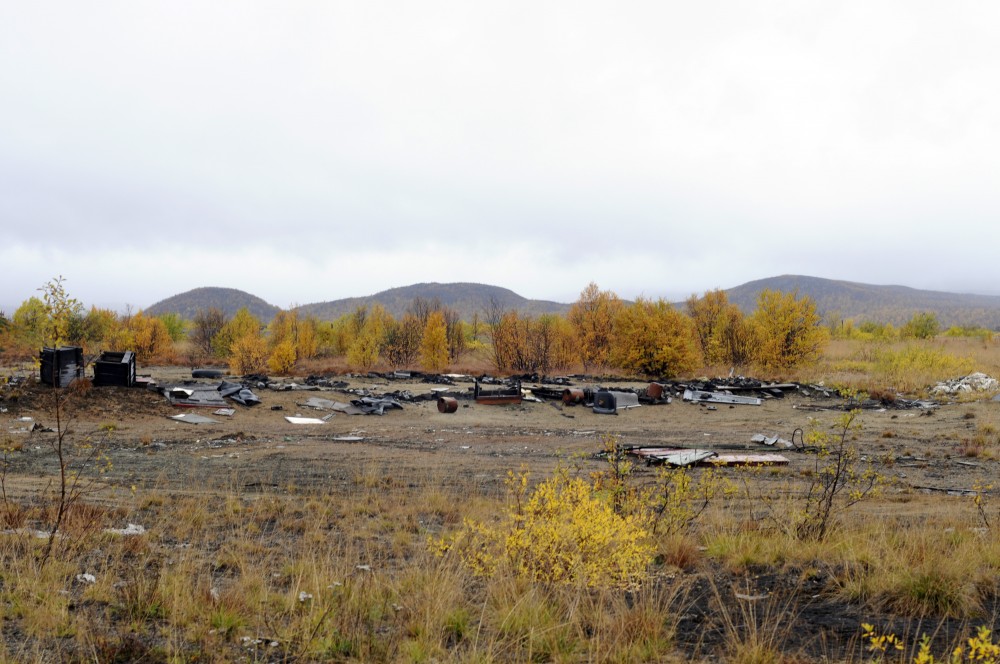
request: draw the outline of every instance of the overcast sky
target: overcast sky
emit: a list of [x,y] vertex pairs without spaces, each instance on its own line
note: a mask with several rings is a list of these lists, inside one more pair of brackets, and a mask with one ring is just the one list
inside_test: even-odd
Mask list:
[[200,285],[241,288],[281,307],[362,295],[417,282],[475,281],[508,287],[527,297],[573,302],[590,280],[621,295],[676,298],[769,276],[793,274],[963,292],[999,293],[1000,217],[1000,3],[861,0],[857,2],[623,1],[442,2],[197,0],[0,2],[0,305],[8,312],[59,273],[71,294],[89,305],[139,308]]

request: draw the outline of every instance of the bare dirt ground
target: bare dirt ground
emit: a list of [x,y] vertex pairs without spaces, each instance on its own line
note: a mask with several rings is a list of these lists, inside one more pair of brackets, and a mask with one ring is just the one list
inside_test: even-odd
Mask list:
[[[321,417],[329,413],[302,406],[312,396],[347,403],[357,395],[326,387],[318,391],[254,389],[263,403],[252,407],[230,404],[236,411],[231,417],[212,414],[212,408],[176,408],[157,392],[137,388],[101,387],[75,400],[69,418],[73,441],[100,442],[114,465],[106,479],[113,484],[151,486],[185,491],[216,490],[237,482],[250,486],[344,487],[362,469],[423,481],[500,483],[509,470],[527,469],[542,475],[571,457],[590,456],[602,450],[602,436],[614,435],[624,445],[695,447],[720,451],[782,452],[791,462],[773,475],[799,475],[816,463],[813,455],[777,450],[750,441],[754,434],[777,435],[789,440],[794,430],[815,425],[827,430],[841,412],[842,400],[792,392],[783,399],[769,399],[759,406],[716,406],[715,410],[674,398],[671,404],[646,405],[614,415],[597,414],[582,406],[570,407],[554,401],[501,406],[477,404],[468,397],[473,384],[459,382],[449,390],[460,399],[457,413],[440,413],[434,400],[408,402],[382,416],[336,414],[323,424],[290,424],[285,416]],[[890,474],[898,480],[897,490],[963,490],[997,477],[997,459],[965,457],[960,447],[982,424],[996,425],[1000,403],[988,401],[945,404],[934,410],[889,408],[863,411],[856,441],[863,454],[893,458]],[[7,396],[0,421],[9,439],[24,446],[26,454],[17,456],[11,474],[25,478],[50,471],[50,443],[56,423],[47,389],[30,380],[16,401]],[[340,377],[355,389],[380,394],[406,390],[414,395],[429,395],[436,385],[380,378]],[[146,372],[162,383],[192,380],[184,368],[152,368]],[[213,418],[218,422],[193,425],[168,418],[187,411]],[[646,383],[615,383],[615,387],[645,388]]]

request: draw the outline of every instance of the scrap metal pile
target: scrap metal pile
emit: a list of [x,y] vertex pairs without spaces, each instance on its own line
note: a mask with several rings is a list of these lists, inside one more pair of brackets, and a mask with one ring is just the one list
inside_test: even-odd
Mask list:
[[[930,400],[909,400],[894,394],[875,399],[844,400],[835,391],[822,385],[789,382],[771,383],[741,376],[687,381],[661,380],[636,387],[635,382],[583,375],[553,376],[530,374],[501,378],[487,375],[435,374],[406,371],[339,376],[309,376],[300,382],[288,379],[273,379],[261,373],[229,378],[223,369],[192,369],[191,380],[161,385],[148,376],[137,376],[133,352],[103,353],[94,363],[94,385],[143,386],[160,391],[172,406],[188,408],[214,408],[216,414],[231,416],[230,402],[249,408],[261,403],[258,391],[321,391],[342,394],[347,399],[312,398],[296,403],[304,408],[326,412],[322,422],[337,414],[362,415],[384,415],[409,403],[436,401],[439,413],[453,414],[472,405],[523,407],[526,402],[549,403],[567,417],[574,417],[567,409],[584,408],[601,415],[619,415],[642,406],[668,405],[676,398],[712,411],[720,407],[759,406],[769,400],[798,397],[793,407],[809,410],[936,408],[939,404]],[[82,376],[86,364],[78,347],[44,348],[41,354],[41,379],[49,384],[63,386]],[[1000,383],[980,373],[934,386],[932,393],[948,397],[972,391],[1000,390]],[[639,454],[649,462],[670,462],[703,456],[686,451],[669,450]],[[375,384],[365,387],[351,387],[350,379],[369,379]],[[406,389],[382,389],[396,382],[406,382]],[[769,445],[780,439],[776,436],[764,436]],[[776,447],[796,447],[782,439]],[[724,463],[724,457],[715,454],[713,463]],[[428,385],[427,390],[414,390],[414,384]]]
[[[794,394],[809,401],[795,406],[813,410],[853,408],[931,408],[938,404],[930,401],[909,401],[901,398],[844,403],[835,392],[823,386],[795,383],[769,383],[742,377],[692,381],[654,381],[643,387],[624,385],[617,381],[602,384],[587,376],[564,376],[554,377],[527,375],[499,378],[487,375],[473,376],[458,374],[426,374],[418,372],[371,373],[358,376],[309,376],[301,382],[272,379],[262,373],[208,383],[193,380],[167,385],[149,385],[161,391],[174,406],[225,408],[227,398],[247,407],[261,402],[254,390],[335,392],[348,396],[346,402],[314,397],[297,403],[303,407],[330,413],[355,415],[366,414],[384,415],[388,410],[402,410],[407,403],[436,401],[440,413],[456,413],[460,402],[473,402],[478,405],[519,406],[526,402],[547,402],[559,409],[582,407],[599,414],[619,414],[638,407],[670,404],[676,398],[714,410],[718,406],[758,406],[771,399],[784,399]],[[352,387],[346,379],[361,377],[388,386],[395,382],[407,382],[411,389],[388,390],[376,387]],[[411,390],[414,383],[427,384],[428,390],[417,392]],[[196,369],[192,376],[220,375]]]

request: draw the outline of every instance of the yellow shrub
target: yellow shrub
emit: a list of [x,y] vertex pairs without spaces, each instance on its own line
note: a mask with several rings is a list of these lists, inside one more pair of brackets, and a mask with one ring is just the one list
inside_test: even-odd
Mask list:
[[268,359],[267,363],[270,370],[276,374],[288,374],[294,367],[296,360],[296,347],[291,339],[287,339],[277,344]]
[[516,576],[546,583],[582,583],[594,587],[622,587],[636,585],[645,573],[654,551],[649,534],[636,517],[617,515],[610,505],[597,497],[593,486],[583,479],[570,477],[563,471],[543,483],[527,496],[527,474],[509,476],[508,484],[512,491],[511,505],[505,519],[496,526],[469,521],[452,541],[438,543],[444,551],[455,545],[463,559],[477,575],[492,575],[502,566],[507,566]]
[[244,375],[265,371],[267,356],[265,341],[257,334],[252,333],[243,335],[234,341],[230,347],[231,353],[230,363],[234,373]]

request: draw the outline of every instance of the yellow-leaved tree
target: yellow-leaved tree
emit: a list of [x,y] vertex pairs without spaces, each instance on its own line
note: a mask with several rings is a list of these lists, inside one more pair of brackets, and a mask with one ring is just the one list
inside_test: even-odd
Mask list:
[[381,304],[376,304],[362,314],[359,309],[357,320],[360,324],[357,329],[357,333],[347,350],[347,364],[352,368],[366,371],[371,369],[378,361],[384,344],[386,330],[392,319]]
[[249,335],[260,336],[262,326],[260,320],[250,313],[247,307],[243,307],[238,310],[232,318],[225,322],[213,337],[211,344],[214,352],[218,357],[226,358],[231,355],[233,343],[239,338]]
[[731,366],[740,366],[749,362],[754,351],[753,335],[744,315],[737,305],[729,302],[725,291],[717,289],[706,293],[700,298],[692,294],[686,302],[687,312],[694,324],[697,339],[706,364],[711,365],[725,364]]
[[247,308],[243,307],[227,322],[213,338],[212,345],[218,355],[228,358],[232,369],[237,373],[244,375],[265,371],[268,354],[267,346],[261,334],[262,327],[259,319],[252,315]]
[[827,330],[823,326],[814,301],[806,296],[799,297],[797,292],[772,291],[766,289],[759,294],[756,309],[749,319],[754,335],[756,347],[754,362],[760,369],[767,371],[782,371],[811,363],[817,360],[829,338]]
[[[26,348],[31,349],[31,353],[37,353],[37,349],[47,342],[45,333],[43,328],[46,322],[46,307],[40,298],[33,296],[23,302],[15,311],[11,320],[12,336]],[[66,339],[61,338],[60,342]]]
[[279,311],[268,326],[268,347],[269,351],[268,366],[274,373],[285,374],[290,372],[298,360],[315,357],[317,346],[316,324],[313,319],[299,319],[297,311],[290,311]]
[[585,369],[607,366],[611,349],[614,321],[624,304],[613,291],[601,291],[596,283],[592,282],[581,293],[579,299],[572,306],[568,314],[568,319],[575,331],[579,348],[579,355]]
[[695,335],[695,326],[690,318],[662,299],[656,301],[640,298],[634,304],[621,308],[616,316],[610,358],[612,365],[629,372],[669,378],[693,371],[700,365],[701,357]]
[[420,363],[423,369],[429,372],[441,372],[448,366],[448,349],[447,324],[442,311],[434,311],[428,316],[420,346]]
[[153,358],[167,359],[173,350],[173,340],[166,325],[162,319],[148,316],[140,311],[134,314],[125,314],[116,320],[105,339],[109,350],[120,352],[130,350],[135,352],[136,359],[141,362],[147,362]]
[[247,333],[237,338],[231,345],[230,366],[235,373],[245,375],[263,372],[266,368],[268,355],[266,343],[260,334]]

